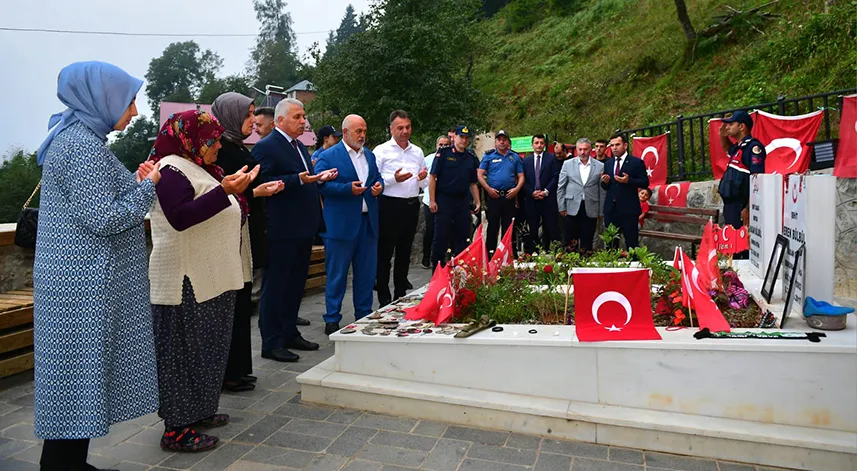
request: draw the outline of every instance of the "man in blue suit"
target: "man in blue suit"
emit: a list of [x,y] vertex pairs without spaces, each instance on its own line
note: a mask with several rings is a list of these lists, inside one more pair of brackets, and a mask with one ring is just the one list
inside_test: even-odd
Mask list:
[[378,170],[373,152],[364,147],[367,129],[366,121],[358,115],[348,115],[342,123],[343,141],[320,154],[315,169],[320,172],[330,169],[340,169],[337,178],[321,183],[320,190],[324,198],[324,218],[327,230],[322,235],[325,241],[326,285],[326,296],[325,333],[329,335],[340,329],[342,301],[345,295],[349,268],[353,266],[353,279],[352,284],[355,319],[360,319],[372,312],[373,296],[373,284],[376,279],[378,239],[378,196],[383,192],[383,180]]
[[[556,196],[560,166],[554,154],[545,151],[546,144],[544,135],[535,135],[532,139],[533,154],[525,158],[523,163],[524,171],[524,192],[525,212],[529,230],[529,234],[525,243],[525,252],[532,253],[535,249],[537,244],[541,246],[542,250],[547,250],[552,242],[559,240],[558,217],[558,208]],[[540,239],[539,235],[539,227],[543,228]]]
[[296,362],[300,357],[287,349],[314,350],[319,348],[318,344],[304,340],[297,328],[299,311],[310,263],[312,243],[321,219],[321,208],[317,182],[337,177],[335,169],[321,173],[314,172],[307,150],[297,139],[304,131],[306,120],[303,104],[299,100],[285,99],[278,103],[275,112],[276,118],[274,131],[257,143],[251,153],[261,167],[261,175],[264,181],[283,180],[285,189],[265,202],[268,215],[267,235],[269,244],[269,259],[263,274],[260,302],[259,324],[262,337],[262,357],[284,362]]
[[[627,150],[628,144],[627,137],[619,132],[610,139],[610,146],[613,156],[606,160],[601,178],[601,187],[606,190],[603,214],[605,228],[612,224],[618,228],[624,235],[626,248],[633,248],[638,246],[638,218],[642,212],[638,191],[642,188],[648,188],[649,182],[645,164],[642,159],[628,154]],[[613,248],[618,247],[618,240],[613,243]]]

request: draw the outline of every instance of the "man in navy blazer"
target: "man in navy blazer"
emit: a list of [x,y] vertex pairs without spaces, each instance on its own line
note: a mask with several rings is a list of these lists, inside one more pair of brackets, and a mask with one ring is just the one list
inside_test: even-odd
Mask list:
[[337,178],[321,183],[320,190],[324,198],[324,217],[326,232],[322,234],[325,242],[326,283],[325,294],[326,299],[325,332],[328,336],[340,329],[342,301],[345,295],[349,268],[353,266],[353,279],[352,284],[355,319],[361,319],[372,312],[373,296],[373,285],[376,277],[378,240],[378,197],[383,190],[383,180],[378,170],[373,152],[364,147],[367,128],[365,120],[357,115],[348,115],[342,123],[342,141],[319,155],[315,169],[320,172],[330,169],[339,169]]
[[312,243],[321,219],[321,206],[317,182],[337,176],[335,171],[320,173],[314,171],[306,148],[297,138],[303,133],[306,120],[303,105],[299,100],[283,99],[275,108],[276,121],[274,131],[257,143],[251,151],[254,158],[260,164],[262,180],[267,181],[281,180],[285,183],[283,191],[267,199],[266,206],[268,215],[267,236],[269,244],[269,258],[263,274],[260,302],[259,324],[262,337],[262,357],[285,362],[297,361],[299,357],[287,349],[318,350],[318,344],[304,340],[297,328],[299,311],[310,264]]
[[[605,161],[604,172],[601,177],[601,187],[606,190],[604,209],[604,222],[605,228],[612,224],[616,226],[624,235],[626,248],[633,248],[638,246],[638,218],[642,212],[638,191],[642,188],[648,188],[649,182],[645,164],[642,159],[628,154],[627,150],[628,144],[627,137],[619,132],[610,139],[610,146],[613,156]],[[613,243],[613,248],[618,247],[618,240]]]
[[[552,242],[558,240],[558,208],[556,194],[560,167],[555,155],[544,151],[546,146],[544,135],[536,135],[531,139],[534,153],[524,159],[524,197],[526,218],[529,228],[529,234],[525,243],[525,251],[529,253],[534,252],[537,244],[546,251]],[[542,227],[542,238],[539,237],[539,227]]]

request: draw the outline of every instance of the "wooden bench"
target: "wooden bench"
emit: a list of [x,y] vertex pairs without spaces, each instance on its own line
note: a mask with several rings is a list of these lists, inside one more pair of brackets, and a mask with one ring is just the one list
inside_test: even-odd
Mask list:
[[657,205],[650,205],[649,211],[646,220],[654,220],[662,222],[677,222],[700,226],[699,235],[684,234],[661,231],[649,230],[639,230],[639,236],[673,240],[683,242],[687,242],[691,244],[691,257],[695,259],[697,247],[702,242],[702,230],[709,220],[713,220],[716,224],[719,219],[720,211],[716,209],[690,208],[685,208]]
[[30,370],[34,367],[33,339],[33,291],[31,288],[0,293],[0,378]]
[[326,281],[325,252],[324,246],[318,245],[313,246],[309,270],[305,286],[305,291],[313,290],[320,288],[324,288]]

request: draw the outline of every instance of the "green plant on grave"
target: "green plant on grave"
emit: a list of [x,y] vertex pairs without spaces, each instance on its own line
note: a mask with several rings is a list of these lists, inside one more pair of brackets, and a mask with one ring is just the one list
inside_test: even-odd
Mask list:
[[514,268],[502,271],[495,283],[478,286],[475,290],[476,295],[475,300],[463,314],[473,320],[485,315],[501,324],[509,324],[532,323],[538,320],[538,312],[532,308],[532,299],[541,295],[532,291],[529,287],[529,283],[524,277],[518,277]]
[[614,242],[618,241],[619,237],[619,228],[613,224],[608,225],[602,233],[598,236],[606,247],[610,247]]
[[628,251],[630,256],[641,264],[640,265],[651,270],[651,280],[652,284],[661,285],[667,284],[677,272],[675,268],[665,263],[662,257],[656,253],[651,251],[646,247],[633,248]]

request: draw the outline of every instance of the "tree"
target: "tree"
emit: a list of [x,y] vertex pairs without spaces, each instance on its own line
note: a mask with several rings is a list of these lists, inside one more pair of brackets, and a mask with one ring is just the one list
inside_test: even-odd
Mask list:
[[696,33],[688,14],[685,2],[684,0],[675,0],[677,11],[679,21],[685,33],[688,43],[694,44],[696,40]]
[[154,144],[148,139],[156,136],[159,130],[157,121],[148,119],[144,116],[140,116],[133,121],[124,131],[120,132],[114,141],[109,144],[109,148],[117,157],[123,165],[131,171],[135,171],[140,163],[146,160]]
[[285,11],[286,3],[282,0],[254,0],[253,4],[257,19],[261,24],[260,31],[256,45],[251,51],[251,55],[248,65],[248,74],[253,77],[257,88],[263,88],[268,84],[286,87],[298,81],[300,64],[296,51],[296,41],[290,14]]
[[319,61],[314,82],[319,95],[310,105],[314,123],[335,122],[350,113],[360,114],[367,120],[370,141],[377,143],[387,139],[388,117],[392,110],[400,108],[409,111],[419,141],[423,138],[428,141],[451,126],[465,122],[472,127],[478,126],[483,101],[481,95],[472,84],[470,75],[477,47],[470,34],[482,7],[479,0],[439,0],[432,2],[413,0],[383,0],[373,6],[367,31],[352,36]]
[[250,96],[251,95],[249,83],[248,79],[242,75],[231,75],[223,78],[215,78],[205,83],[200,92],[197,102],[201,103],[210,104],[220,95],[227,92],[235,92]]
[[[0,223],[16,222],[26,201],[30,196],[41,178],[41,170],[36,163],[36,153],[26,153],[22,150],[17,150],[7,155],[0,168]],[[38,208],[40,195],[38,192],[29,206]]]
[[364,31],[362,21],[358,23],[358,18],[352,5],[347,5],[345,13],[338,28],[335,32],[331,31],[328,37],[325,54],[330,53],[337,45],[341,44],[355,34]]
[[210,50],[200,51],[198,44],[194,41],[172,43],[166,47],[161,56],[152,60],[145,76],[147,83],[146,92],[152,109],[158,114],[160,101],[193,102],[198,95],[204,84],[213,80],[217,72],[222,66],[222,59],[215,53]]

